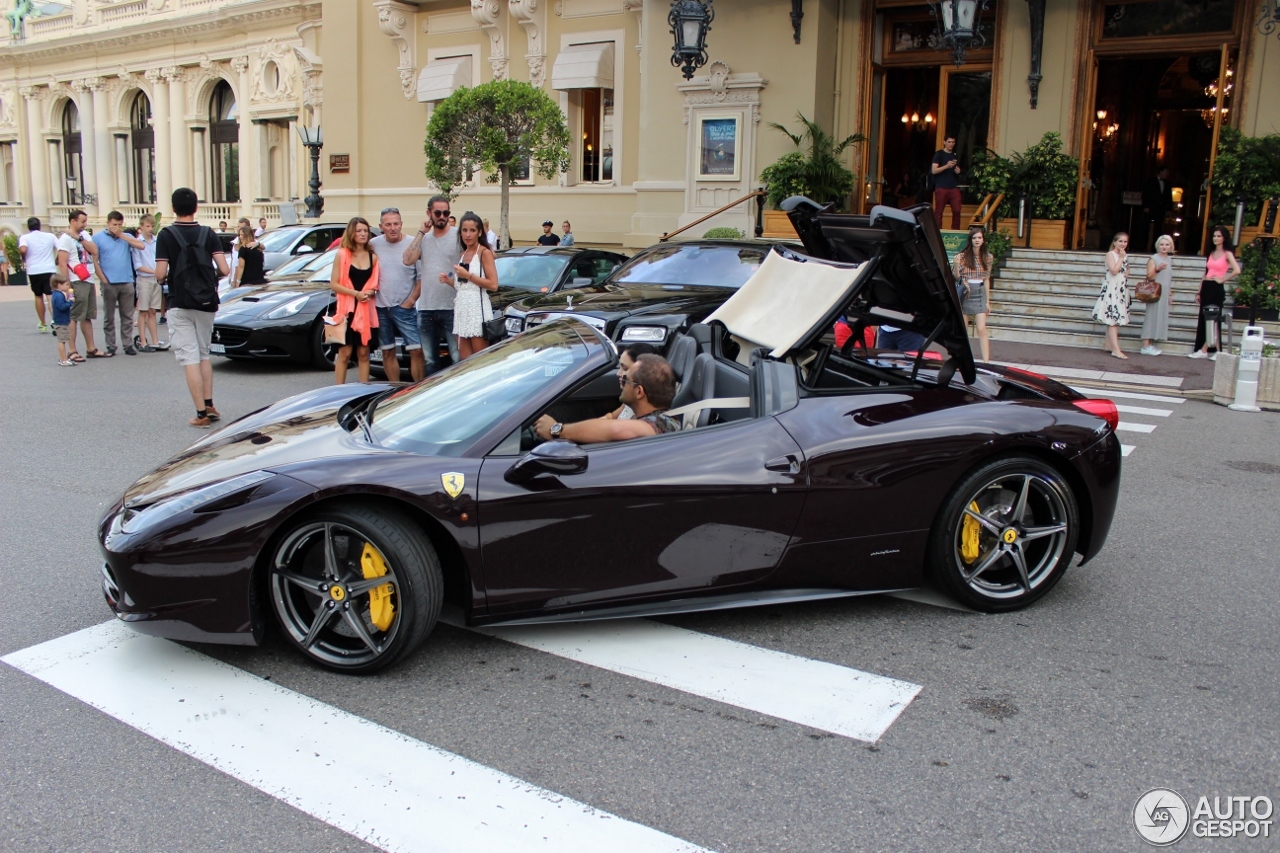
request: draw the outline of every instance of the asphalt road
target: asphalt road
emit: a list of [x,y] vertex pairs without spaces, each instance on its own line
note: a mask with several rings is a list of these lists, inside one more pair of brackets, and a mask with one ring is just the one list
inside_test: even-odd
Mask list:
[[[1131,817],[1136,799],[1152,787],[1172,787],[1193,803],[1200,795],[1280,797],[1277,601],[1280,594],[1276,498],[1280,491],[1280,414],[1245,415],[1189,400],[1131,443],[1118,514],[1107,547],[1091,564],[1071,571],[1047,599],[1025,611],[995,617],[883,597],[725,612],[661,620],[688,629],[912,682],[922,691],[876,744],[841,737],[442,624],[416,655],[372,679],[337,676],[308,665],[277,638],[259,650],[203,647],[199,651],[388,728],[697,845],[720,851],[977,850],[1141,850]],[[0,445],[3,455],[0,657],[110,619],[99,589],[95,523],[126,486],[196,438],[179,368],[169,353],[58,367],[52,337],[36,335],[28,300],[0,300]],[[133,729],[7,665],[0,664],[0,851],[359,850],[374,848]],[[331,379],[314,370],[217,362],[215,401],[230,418]],[[1177,849],[1276,850],[1276,840],[1186,838]]]

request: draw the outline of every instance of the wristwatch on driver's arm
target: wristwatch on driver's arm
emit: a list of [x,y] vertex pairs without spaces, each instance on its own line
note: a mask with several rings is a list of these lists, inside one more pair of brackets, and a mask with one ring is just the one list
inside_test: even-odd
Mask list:
[[560,438],[564,425],[563,423],[557,422],[549,429],[549,434],[552,439],[556,439]]

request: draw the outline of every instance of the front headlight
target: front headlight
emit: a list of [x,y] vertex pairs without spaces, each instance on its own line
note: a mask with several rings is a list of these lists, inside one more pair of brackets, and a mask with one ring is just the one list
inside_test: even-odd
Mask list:
[[125,508],[121,516],[120,531],[129,534],[137,533],[162,518],[189,511],[257,485],[273,477],[271,472],[257,471],[208,484],[164,498],[139,510]]
[[507,317],[505,320],[505,327],[508,334],[513,335],[520,334],[523,330],[524,320],[519,317]]
[[305,295],[289,301],[272,310],[265,315],[265,319],[275,320],[295,315],[300,311],[310,298],[310,295]]
[[631,326],[624,329],[621,336],[622,342],[637,342],[660,343],[666,339],[667,328],[658,326]]

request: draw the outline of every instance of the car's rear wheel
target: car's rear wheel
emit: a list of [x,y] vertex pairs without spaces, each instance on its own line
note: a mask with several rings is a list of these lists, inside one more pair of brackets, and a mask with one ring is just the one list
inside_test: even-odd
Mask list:
[[317,369],[332,370],[334,366],[334,357],[337,348],[324,342],[324,324],[323,315],[317,319],[310,332],[311,349],[311,362]]
[[1044,596],[1061,578],[1073,559],[1079,532],[1077,503],[1070,486],[1053,467],[1030,457],[1011,457],[987,463],[964,478],[951,492],[930,534],[928,568],[935,581],[961,602],[983,611],[996,612],[1018,609]]
[[438,620],[442,597],[442,576],[436,553],[426,535],[399,512],[350,505],[328,508],[299,521],[280,538],[272,556],[269,583],[272,606],[285,635],[302,653],[326,668],[352,673],[372,672],[390,665],[419,646]]

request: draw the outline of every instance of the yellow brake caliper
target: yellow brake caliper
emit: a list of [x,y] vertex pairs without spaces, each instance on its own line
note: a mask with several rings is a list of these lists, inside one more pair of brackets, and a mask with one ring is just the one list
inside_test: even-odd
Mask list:
[[[980,542],[981,524],[971,516],[967,514],[963,518],[961,533],[961,558],[967,564],[972,564],[979,556],[981,551]],[[968,509],[975,513],[980,513],[979,507],[976,502],[971,502]]]
[[[370,618],[375,627],[385,632],[391,626],[394,616],[394,605],[392,601],[392,584],[388,583],[377,587],[370,591]],[[361,565],[364,578],[368,579],[385,576],[389,571],[384,559],[380,552],[366,541],[361,557]]]

